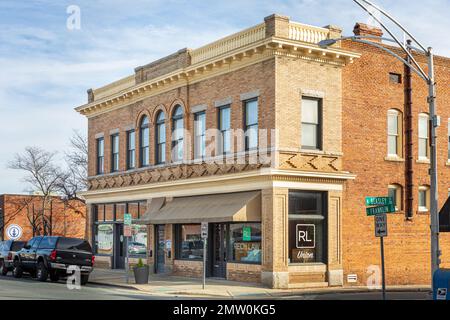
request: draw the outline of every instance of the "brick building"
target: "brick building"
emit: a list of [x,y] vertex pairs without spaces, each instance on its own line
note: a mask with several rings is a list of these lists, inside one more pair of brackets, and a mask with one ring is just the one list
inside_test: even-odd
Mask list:
[[6,232],[8,226],[14,223],[22,227],[23,234],[20,240],[26,241],[37,235],[43,235],[45,222],[47,233],[57,236],[65,236],[70,237],[85,238],[86,220],[86,206],[84,202],[80,200],[75,200],[63,201],[60,197],[54,196],[50,197],[45,205],[45,219],[42,218],[43,197],[38,195],[17,195],[5,194],[0,196],[0,240],[4,240],[8,239]]
[[[97,252],[96,264],[112,268],[124,268],[123,216],[125,212],[132,214],[134,223],[130,251],[132,258],[144,257],[154,272],[200,277],[202,272],[201,222],[209,222],[207,276],[235,280],[261,282],[268,286],[278,288],[347,285],[347,275],[357,274],[357,283],[365,283],[372,265],[379,265],[377,241],[373,234],[373,220],[365,216],[364,197],[371,195],[397,195],[399,212],[390,219],[390,237],[387,241],[389,283],[425,283],[429,277],[427,262],[429,257],[426,170],[426,146],[414,167],[412,205],[419,208],[407,217],[403,205],[405,185],[402,124],[405,101],[402,65],[383,53],[368,47],[345,42],[323,50],[316,45],[322,39],[341,37],[341,29],[334,26],[319,28],[290,21],[288,17],[271,15],[261,24],[194,50],[186,49],[136,69],[134,74],[101,88],[88,91],[88,103],[75,109],[88,118],[89,156],[89,190],[84,194],[88,207],[88,236]],[[448,196],[447,135],[443,125],[440,129],[441,201]],[[413,101],[414,121],[424,118],[417,112],[426,112],[425,89],[414,77]],[[443,106],[448,105],[449,94],[441,86],[439,92],[438,107],[445,124],[450,114]],[[437,58],[438,81],[448,83],[449,59]],[[359,24],[355,33],[378,32]],[[420,143],[426,145],[426,136],[421,136]],[[391,128],[395,121],[397,133]]]

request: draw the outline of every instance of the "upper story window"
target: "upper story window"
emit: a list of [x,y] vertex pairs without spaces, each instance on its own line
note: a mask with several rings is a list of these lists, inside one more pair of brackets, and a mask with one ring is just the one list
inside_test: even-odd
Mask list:
[[201,159],[205,158],[206,154],[206,114],[204,111],[202,112],[195,113],[194,118],[194,159]]
[[419,160],[429,159],[429,118],[428,114],[423,113],[419,115],[419,125],[418,123],[419,131],[418,129],[419,136],[419,144],[418,148]]
[[322,119],[321,110],[322,100],[320,99],[305,97],[302,98],[301,114],[302,118],[301,122],[302,148],[305,149],[313,149],[320,150],[322,147],[321,143],[322,135]]
[[388,197],[389,197],[393,198],[396,211],[398,211],[402,210],[402,193],[403,195],[402,189],[403,191],[402,186],[401,186],[397,184],[393,184],[388,186]]
[[172,161],[177,162],[183,160],[183,151],[184,131],[183,114],[183,110],[181,106],[177,106],[174,111],[172,117]]
[[130,170],[130,169],[134,169],[136,165],[135,156],[135,150],[136,146],[135,139],[136,135],[135,134],[135,130],[131,130],[127,132],[127,169]]
[[159,111],[156,120],[156,140],[155,138],[156,144],[156,162],[157,164],[161,164],[165,163],[166,143],[166,138],[165,119],[165,115],[163,111]]
[[228,106],[224,106],[219,108],[218,128],[220,132],[220,135],[218,141],[218,154],[220,155],[227,154],[231,153],[231,108],[228,104]]
[[248,150],[256,149],[258,146],[258,99],[254,99],[250,100],[244,101],[245,113],[245,149]]
[[119,169],[119,134],[115,134],[111,136],[111,172],[117,172]]
[[402,117],[401,113],[397,110],[392,109],[388,111],[388,124],[387,122],[388,130],[388,156],[395,157],[402,157]]
[[141,121],[140,128],[140,166],[143,167],[149,166],[150,163],[149,158],[149,118],[146,116],[144,116]]
[[390,83],[395,84],[401,84],[402,82],[402,78],[401,74],[393,73],[389,73],[389,79]]
[[104,174],[104,138],[100,138],[96,140],[97,150],[97,166],[96,170],[98,175],[103,174]]
[[429,195],[429,187],[425,186],[420,186],[419,188],[418,207],[419,212],[425,212],[429,211],[429,202],[430,204]]

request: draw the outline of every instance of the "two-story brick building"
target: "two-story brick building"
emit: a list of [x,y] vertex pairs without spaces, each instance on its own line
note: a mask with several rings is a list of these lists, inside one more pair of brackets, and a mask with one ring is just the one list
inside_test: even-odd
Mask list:
[[[145,257],[154,272],[201,277],[203,255],[200,223],[208,221],[207,276],[234,280],[260,282],[276,288],[345,285],[348,274],[357,274],[360,282],[365,280],[367,267],[378,262],[376,240],[373,236],[373,221],[364,216],[364,196],[388,193],[389,186],[400,187],[394,190],[401,194],[403,156],[387,154],[387,115],[399,114],[404,106],[403,87],[389,84],[389,73],[404,74],[401,64],[374,50],[346,43],[323,49],[316,44],[323,39],[341,37],[341,30],[333,25],[321,28],[293,22],[283,16],[271,15],[261,24],[194,50],[185,49],[162,59],[136,69],[133,75],[98,89],[88,91],[88,103],[75,109],[88,118],[90,188],[84,195],[88,204],[89,236],[97,253],[96,263],[112,268],[123,268],[126,251],[123,239],[123,213],[132,213],[135,224],[129,253],[134,257]],[[403,219],[399,212],[395,219],[398,242],[408,242],[414,229],[424,233],[420,255],[422,260],[414,263],[412,268],[422,268],[426,257],[427,216],[422,211],[419,219]],[[407,262],[397,248],[398,267],[392,269],[393,273],[401,272]],[[424,195],[425,177],[421,179],[413,205]],[[448,190],[448,169],[442,164],[443,189]],[[412,278],[416,282],[425,282],[425,272]],[[396,138],[396,150],[402,150],[403,140]],[[442,59],[444,65],[448,67],[448,60]],[[382,98],[389,95],[390,103]]]

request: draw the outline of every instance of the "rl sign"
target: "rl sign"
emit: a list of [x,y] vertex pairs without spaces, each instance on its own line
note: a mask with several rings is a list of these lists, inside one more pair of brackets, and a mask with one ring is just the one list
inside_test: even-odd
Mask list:
[[311,249],[315,248],[315,225],[311,224],[300,224],[296,225],[296,247],[299,249]]

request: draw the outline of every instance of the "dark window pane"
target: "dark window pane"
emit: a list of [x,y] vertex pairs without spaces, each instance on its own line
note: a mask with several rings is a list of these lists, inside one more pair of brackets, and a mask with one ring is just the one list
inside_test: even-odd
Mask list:
[[178,225],[177,228],[178,235],[177,240],[177,245],[178,251],[177,255],[178,259],[193,260],[203,260],[203,242],[201,236],[201,225]]
[[10,251],[16,252],[17,251],[18,251],[23,248],[26,243],[27,242],[21,241],[14,241],[11,246]]
[[56,243],[58,238],[54,237],[44,237],[41,241],[39,245],[39,248],[42,249],[51,249],[55,248]]
[[66,250],[78,250],[83,251],[92,252],[91,246],[90,245],[87,241],[83,239],[69,238],[60,238],[57,245],[57,249]]

